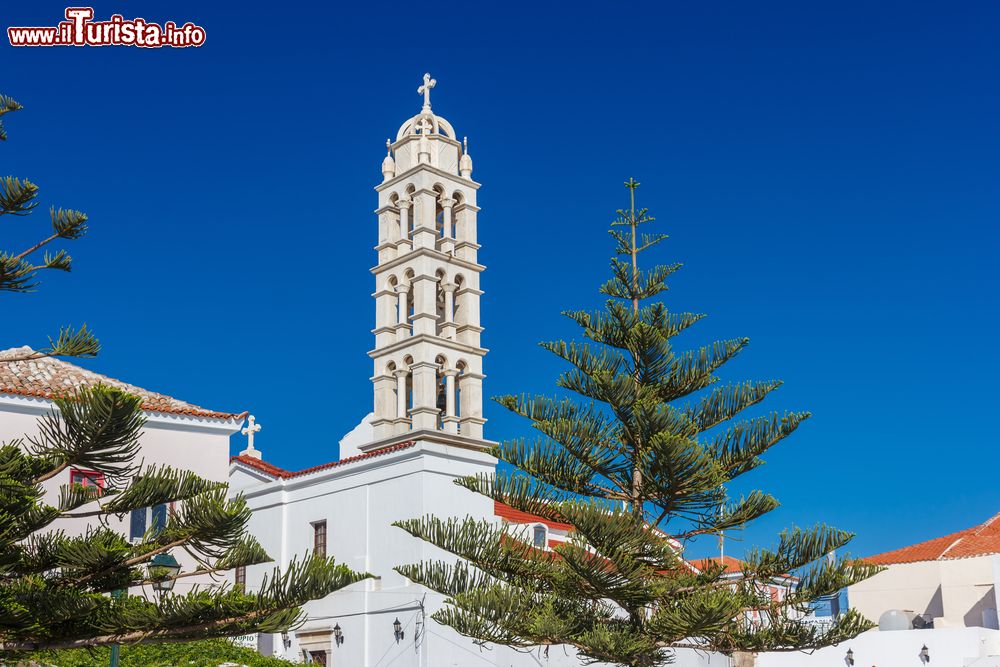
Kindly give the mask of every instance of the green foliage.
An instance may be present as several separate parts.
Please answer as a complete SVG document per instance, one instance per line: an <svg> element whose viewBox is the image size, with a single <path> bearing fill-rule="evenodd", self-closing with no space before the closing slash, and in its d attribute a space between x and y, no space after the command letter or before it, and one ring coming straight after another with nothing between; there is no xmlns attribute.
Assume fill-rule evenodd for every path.
<svg viewBox="0 0 1000 667"><path fill-rule="evenodd" d="M250 667L283 667L295 664L282 659L262 656L252 649L237 646L225 639L207 640L179 643L123 645L120 650L119 663L121 667L217 667L222 664L233 663ZM57 667L106 667L109 663L111 649L104 647L99 648L36 652L25 656L25 660L33 660L42 665Z"/></svg>
<svg viewBox="0 0 1000 667"><path fill-rule="evenodd" d="M0 444L0 662L17 662L34 651L140 643L145 645L292 629L304 620L302 605L367 577L325 558L309 555L265 576L257 594L226 586L193 586L184 594L152 595L151 586L195 575L214 576L231 569L270 562L270 557L246 529L251 513L242 496L228 498L226 484L204 480L190 472L140 464L139 439L146 422L139 397L100 384L56 397L52 411L39 419L36 435ZM29 258L52 241L79 239L86 231L87 216L75 210L51 209L52 234L19 254L0 252L0 291L23 292L33 288L36 272L45 269L69 270L71 260L63 251L45 255L40 265ZM98 341L85 326L78 329L64 328L45 350L0 358L0 364L51 356L93 356L99 349ZM25 216L33 211L38 188L28 181L10 177L0 180L0 215ZM137 541L127 540L121 531L129 512L159 505L170 508L164 525L153 526ZM105 489L65 483L54 489L56 477L69 477L70 466L103 475ZM150 564L157 555L183 552L196 562L192 571L176 573ZM83 534L64 532L56 522L66 518L87 519ZM0 95L0 115L21 107ZM177 664L150 662L137 647L133 664ZM71 661L84 654L69 652L58 656ZM131 589L129 596L112 594Z"/></svg>
<svg viewBox="0 0 1000 667"><path fill-rule="evenodd" d="M634 667L655 667L672 661L672 649L684 647L721 652L805 650L838 643L865 631L871 624L852 611L822 629L804 619L813 601L873 575L878 569L846 558L835 560L827 556L848 544L853 535L824 526L783 532L774 548L750 551L741 579L726 577L722 566L697 572L680 557L690 540L742 528L777 507L777 499L759 490L731 501L725 485L764 463L761 457L809 417L807 412L772 412L763 416L744 416L782 384L775 380L722 383L716 373L749 345L746 337L724 340L687 350L676 350L673 340L703 318L702 314L670 312L662 302L643 303L667 291L667 279L681 267L677 264L640 269L639 256L667 237L638 231L654 220L645 209L635 209L636 181L629 180L630 208L618 211L611 230L617 255L611 260L612 277L599 290L609 297L603 312L566 311L565 315L582 328L583 342L550 341L541 345L569 365L555 382L569 398L529 395L498 397L497 403L529 420L541 437L506 441L492 452L514 470L457 480L463 487L544 519L574 526L569 541L550 550L534 550L522 528L481 521L424 517L395 523L402 529L461 558L457 563L431 562L398 567L400 574L447 595L449 604L433 618L474 639L519 647L558 644L574 646L584 659ZM786 594L778 600L761 592L779 584ZM790 572L800 576L795 586L788 585Z"/></svg>

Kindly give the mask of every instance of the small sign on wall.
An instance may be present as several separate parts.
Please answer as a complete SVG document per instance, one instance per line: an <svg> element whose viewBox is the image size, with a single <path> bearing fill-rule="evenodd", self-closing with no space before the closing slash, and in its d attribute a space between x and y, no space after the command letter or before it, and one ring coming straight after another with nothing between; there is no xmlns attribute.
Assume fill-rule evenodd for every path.
<svg viewBox="0 0 1000 667"><path fill-rule="evenodd" d="M258 633L249 634L241 635L230 638L231 642L240 647L257 650L258 646Z"/></svg>

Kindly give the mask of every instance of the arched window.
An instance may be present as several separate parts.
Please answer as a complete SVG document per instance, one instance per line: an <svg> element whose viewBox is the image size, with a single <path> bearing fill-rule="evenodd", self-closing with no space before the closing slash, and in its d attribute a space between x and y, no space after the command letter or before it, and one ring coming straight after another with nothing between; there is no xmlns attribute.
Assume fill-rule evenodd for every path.
<svg viewBox="0 0 1000 667"><path fill-rule="evenodd" d="M444 371L447 365L447 360L443 355L439 355L435 358L436 370L436 380L435 389L436 393L435 400L435 406L438 410L437 421L437 429L444 429L444 418L447 412L447 383Z"/></svg>
<svg viewBox="0 0 1000 667"><path fill-rule="evenodd" d="M399 196L394 192L389 198L389 203L395 210L387 213L388 219L387 232L387 240L392 241L397 241L401 238L400 221L398 207Z"/></svg>
<svg viewBox="0 0 1000 667"><path fill-rule="evenodd" d="M412 270L407 270L404 275L404 282L408 285L407 296L407 323L412 322L415 311L415 301L412 282L415 274Z"/></svg>
<svg viewBox="0 0 1000 667"><path fill-rule="evenodd" d="M447 282L444 271L439 268L435 274L437 277L437 285L435 288L437 292L434 305L437 316L437 333L441 334L441 324L445 321L444 308L445 301L444 296L444 289L441 287Z"/></svg>
<svg viewBox="0 0 1000 667"><path fill-rule="evenodd" d="M453 321L459 325L466 324L466 315L465 310L462 306L464 299L459 297L459 294L463 288L465 279L461 274L457 274L454 280L456 286L454 306Z"/></svg>
<svg viewBox="0 0 1000 667"><path fill-rule="evenodd" d="M407 374L406 381L406 399L405 403L407 410L407 414L403 416L409 416L411 410L415 407L414 403L413 380L413 375L412 370ZM402 360L407 367L409 369L413 363L412 357L407 356Z"/></svg>
<svg viewBox="0 0 1000 667"><path fill-rule="evenodd" d="M546 549L547 545L547 528L543 525L539 524L534 526L533 530L532 541L533 546L537 549Z"/></svg>
<svg viewBox="0 0 1000 667"><path fill-rule="evenodd" d="M390 361L386 366L385 375L392 378L389 400L388 410L390 415L395 414L397 410L398 402L396 375L395 375L397 368L394 362Z"/></svg>
<svg viewBox="0 0 1000 667"><path fill-rule="evenodd" d="M445 237L444 218L444 209L441 202L445 195L440 185L434 186L435 196L435 225L436 235L439 239Z"/></svg>

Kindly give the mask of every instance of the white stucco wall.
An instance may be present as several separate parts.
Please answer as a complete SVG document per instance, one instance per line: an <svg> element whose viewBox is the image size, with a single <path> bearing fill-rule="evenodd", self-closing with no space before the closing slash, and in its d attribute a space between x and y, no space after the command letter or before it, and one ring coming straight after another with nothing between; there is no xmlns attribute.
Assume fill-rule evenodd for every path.
<svg viewBox="0 0 1000 667"><path fill-rule="evenodd" d="M442 597L410 582L393 571L393 566L425 560L447 559L451 556L391 525L392 521L429 514L444 518L472 516L494 520L493 501L454 485L455 477L493 471L497 460L484 453L421 440L413 447L294 478L264 482L261 475L237 463L232 467L231 490L241 490L254 512L250 528L277 562L284 563L313 549L313 521L327 520L327 553L353 569L370 572L380 579L364 581L306 606L310 619L294 638L286 652L278 635L270 644L290 659L300 659L302 647L329 651L329 664L356 667L441 667L458 666L577 667L582 663L568 650L554 646L546 659L539 650L521 653L505 647L482 648L428 617L442 605ZM675 664L685 667L728 667L728 658L681 651ZM247 584L252 591L273 565L248 567ZM342 646L332 645L330 630L339 623L345 640ZM396 643L392 623L398 617L407 636ZM422 620L421 641L414 642Z"/></svg>
<svg viewBox="0 0 1000 667"><path fill-rule="evenodd" d="M853 650L854 667L923 667L918 655L923 645L927 646L931 660L928 667L966 667L981 658L1000 655L1000 632L981 628L950 628L944 629L883 632L873 630L838 646L824 648L810 654L801 652L760 654L757 658L757 667L845 667L845 657L848 649Z"/></svg>
<svg viewBox="0 0 1000 667"><path fill-rule="evenodd" d="M984 625L984 610L996 610L995 587L996 556L981 557L897 564L890 565L882 573L848 588L849 604L875 623L881 614L892 609L906 610L934 617L936 627L970 627Z"/></svg>
<svg viewBox="0 0 1000 667"><path fill-rule="evenodd" d="M180 469L190 470L206 479L223 482L228 481L229 437L241 425L234 421L152 413L147 413L147 423L140 437L140 450L137 460L148 466L165 464ZM53 405L49 400L0 394L0 442L37 435L39 417L51 410ZM71 472L67 470L44 483L43 487L52 505L57 502L60 485L69 484ZM62 519L54 522L52 528L65 530L70 536L84 533L90 519ZM193 585L211 583L210 578L190 577L177 581L175 591L179 593L187 592ZM196 564L185 552L176 549L174 555L186 571L194 570ZM127 515L121 523L112 517L108 524L127 534L129 526Z"/></svg>

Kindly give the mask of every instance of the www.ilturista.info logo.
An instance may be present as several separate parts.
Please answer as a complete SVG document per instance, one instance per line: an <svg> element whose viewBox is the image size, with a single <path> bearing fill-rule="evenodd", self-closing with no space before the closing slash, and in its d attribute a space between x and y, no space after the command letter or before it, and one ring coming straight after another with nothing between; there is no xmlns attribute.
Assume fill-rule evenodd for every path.
<svg viewBox="0 0 1000 667"><path fill-rule="evenodd" d="M171 20L162 25L148 22L142 18L127 20L118 14L112 15L108 21L93 21L94 11L92 7L70 7L65 10L66 21L60 21L56 27L11 27L7 29L10 45L17 47L82 46L134 46L146 48L171 47L198 47L204 44L206 37L205 29L190 22L180 26Z"/></svg>

